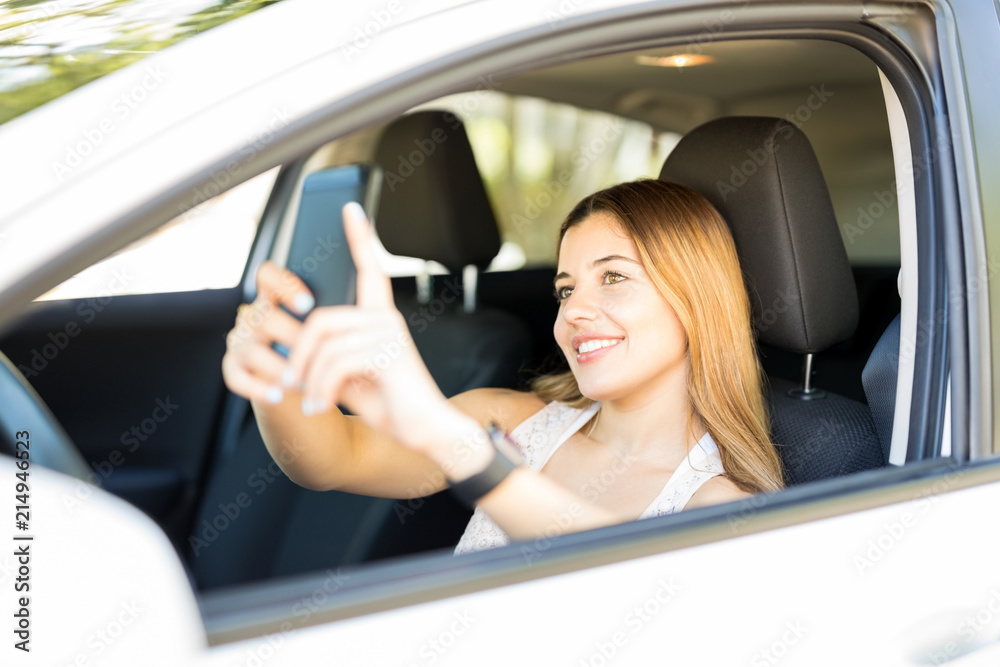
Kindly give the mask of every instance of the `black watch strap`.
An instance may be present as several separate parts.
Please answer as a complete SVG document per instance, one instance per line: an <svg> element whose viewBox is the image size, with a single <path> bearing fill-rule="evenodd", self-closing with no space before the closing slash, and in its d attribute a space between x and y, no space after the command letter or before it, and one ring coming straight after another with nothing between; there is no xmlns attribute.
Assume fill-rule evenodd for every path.
<svg viewBox="0 0 1000 667"><path fill-rule="evenodd" d="M450 492L466 506L473 507L483 497L499 485L519 464L509 458L502 450L510 446L505 441L508 436L492 422L486 429L493 443L494 455L490 462L484 470L464 480L450 484Z"/></svg>

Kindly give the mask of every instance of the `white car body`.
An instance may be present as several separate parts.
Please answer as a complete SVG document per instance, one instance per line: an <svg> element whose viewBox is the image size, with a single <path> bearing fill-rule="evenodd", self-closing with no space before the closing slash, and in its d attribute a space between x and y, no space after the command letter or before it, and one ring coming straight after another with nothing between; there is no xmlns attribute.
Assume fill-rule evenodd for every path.
<svg viewBox="0 0 1000 667"><path fill-rule="evenodd" d="M995 466L960 467L931 483L921 479L778 508L748 500L725 526L677 531L675 546L595 551L582 539L578 555L559 568L525 555L526 567L474 580L483 561L455 564L469 578L432 596L410 590L404 578L397 583L399 599L331 611L327 605L345 583L340 573L317 574L283 627L268 620L281 596L247 607L245 629L205 629L198 600L177 556L153 520L110 494L56 473L32 468L31 653L15 650L9 628L0 654L4 665L391 665L564 664L578 666L670 664L829 665L998 664L1000 660L1000 545L993 520L1000 505L1000 475ZM678 12L678 30L715 19L729 8L690 2L579 1L326 3L320 0L286 0L143 60L0 127L0 319L7 323L30 300L109 252L139 238L208 194L213 180L223 188L296 156L322 136L337 136L452 90L492 86L489 66L521 68L552 57L555 39L575 49L587 29L632 15ZM993 15L993 26L969 26L944 4L934 4L942 69L951 72L952 126L963 210L981 228L996 200L980 201L979 181L996 183L999 123L976 125L965 106L987 74L970 74L957 44L966 29L993 36L992 55L997 56L996 12L986 3L981 13ZM970 353L981 391L972 397L981 419L970 426L970 459L993 452L988 290L968 299L981 324ZM16 605L17 559L6 546L0 559L0 587L8 628ZM0 458L0 498L14 497L14 465ZM69 217L77 221L71 233L53 234L53 223ZM839 2L844 17L869 10ZM970 150L973 133L981 143L979 155ZM786 2L790 22L798 6ZM891 11L891 2L870 11Z"/></svg>

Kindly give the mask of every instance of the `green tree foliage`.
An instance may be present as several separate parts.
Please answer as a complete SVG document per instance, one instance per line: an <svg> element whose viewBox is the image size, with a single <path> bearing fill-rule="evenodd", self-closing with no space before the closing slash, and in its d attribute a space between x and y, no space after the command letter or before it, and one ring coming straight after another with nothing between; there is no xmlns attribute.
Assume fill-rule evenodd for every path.
<svg viewBox="0 0 1000 667"><path fill-rule="evenodd" d="M199 33L273 3L278 0L223 0L199 2L165 2L161 0L12 0L0 4L0 123L10 120L107 74L142 59L147 55Z"/></svg>

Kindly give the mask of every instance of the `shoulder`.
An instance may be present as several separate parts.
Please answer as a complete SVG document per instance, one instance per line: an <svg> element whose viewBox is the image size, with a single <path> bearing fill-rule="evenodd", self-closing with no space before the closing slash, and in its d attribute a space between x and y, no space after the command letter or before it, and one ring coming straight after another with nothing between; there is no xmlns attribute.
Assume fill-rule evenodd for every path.
<svg viewBox="0 0 1000 667"><path fill-rule="evenodd" d="M477 388L457 395L449 399L452 404L481 423L495 421L505 430L509 432L526 419L545 407L546 403L532 393L499 388Z"/></svg>
<svg viewBox="0 0 1000 667"><path fill-rule="evenodd" d="M707 506L746 499L754 495L741 489L725 475L717 475L704 482L691 497L684 509Z"/></svg>

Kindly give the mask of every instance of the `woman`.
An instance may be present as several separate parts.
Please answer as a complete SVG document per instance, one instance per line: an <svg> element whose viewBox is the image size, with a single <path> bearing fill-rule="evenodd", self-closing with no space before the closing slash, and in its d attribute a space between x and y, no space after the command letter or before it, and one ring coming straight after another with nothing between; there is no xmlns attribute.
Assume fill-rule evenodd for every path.
<svg viewBox="0 0 1000 667"><path fill-rule="evenodd" d="M742 498L782 487L780 463L769 437L760 370L750 326L750 308L729 228L706 199L684 186L654 179L616 185L586 198L571 211L561 228L555 292L560 304L553 332L571 370L535 380L530 393L484 387L445 400L416 352L401 314L394 308L390 281L377 267L364 214L356 204L344 208L345 230L358 272L358 305L312 309L312 297L297 276L268 262L259 269L257 300L241 309L222 364L228 388L251 400L266 447L289 477L302 486L395 498L422 496L448 487L478 508L456 551L464 552L560 532L570 532ZM510 432L527 465L504 451L499 432ZM291 349L287 361L272 350L275 341ZM303 324L277 307L279 303L307 317ZM336 406L344 405L357 416L344 417ZM495 422L492 435L483 425Z"/></svg>

